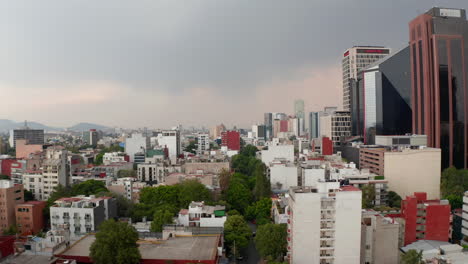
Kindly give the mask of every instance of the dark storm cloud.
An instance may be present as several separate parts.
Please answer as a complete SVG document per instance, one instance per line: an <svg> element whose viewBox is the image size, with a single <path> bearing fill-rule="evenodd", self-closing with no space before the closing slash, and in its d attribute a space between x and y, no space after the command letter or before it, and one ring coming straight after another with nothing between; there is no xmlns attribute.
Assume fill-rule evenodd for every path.
<svg viewBox="0 0 468 264"><path fill-rule="evenodd" d="M178 96L195 87L210 87L213 93L231 96L241 96L274 79L283 81L307 78L305 69L331 68L340 66L342 52L350 46L362 44L384 45L397 49L406 44L408 39L407 24L411 19L435 5L462 8L468 8L468 0L435 1L419 0L344 0L258 1L238 0L188 1L176 0L160 1L156 0L136 1L101 0L93 1L56 0L24 1L0 1L0 79L2 83L39 89L45 87L90 80L104 80L130 87L136 94L140 91L164 91Z"/></svg>

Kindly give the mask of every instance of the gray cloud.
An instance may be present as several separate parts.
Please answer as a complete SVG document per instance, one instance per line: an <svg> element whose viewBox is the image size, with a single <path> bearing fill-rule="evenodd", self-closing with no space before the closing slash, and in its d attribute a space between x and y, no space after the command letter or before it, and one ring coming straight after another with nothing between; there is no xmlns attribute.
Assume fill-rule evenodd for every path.
<svg viewBox="0 0 468 264"><path fill-rule="evenodd" d="M221 107L226 100L241 100L257 89L274 80L279 84L309 78L311 68L318 73L323 70L339 67L342 53L348 47L360 44L386 45L396 49L407 43L407 24L412 18L428 9L433 5L468 8L467 0L433 1L400 0L386 1L364 0L331 1L327 0L275 1L215 1L161 1L123 1L111 0L89 1L6 1L0 3L0 80L5 86L26 87L40 91L45 87L62 87L64 93L52 99L60 100L76 88L76 83L95 80L117 83L128 88L136 95L166 94L171 100L190 93L191 89L204 87L217 96L217 102L209 102ZM196 113L200 123L213 122L208 118L203 119L206 113L195 110L180 115ZM320 94L328 91L318 83L311 88ZM163 111L156 106L148 103L147 107L139 105L140 109ZM241 123L250 121L241 116L229 117ZM25 113L10 112L13 118L24 117ZM253 116L269 109L251 109ZM305 98L307 105L317 104L313 98ZM106 117L98 114L92 118L105 121ZM154 124L168 125L172 122L163 120ZM289 111L293 102L286 102L285 111ZM128 120L122 120L122 125L134 125ZM100 109L95 102L87 107ZM277 94L268 94L272 97L282 97ZM252 101L250 107L255 107L256 102ZM302 96L299 89L296 96ZM339 95L336 104L340 102Z"/></svg>

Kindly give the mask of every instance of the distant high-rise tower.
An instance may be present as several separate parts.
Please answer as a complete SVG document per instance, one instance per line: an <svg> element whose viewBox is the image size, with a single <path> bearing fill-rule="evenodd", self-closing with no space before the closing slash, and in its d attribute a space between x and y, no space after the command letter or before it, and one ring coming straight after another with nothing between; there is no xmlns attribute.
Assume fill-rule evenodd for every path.
<svg viewBox="0 0 468 264"><path fill-rule="evenodd" d="M273 113L265 113L264 116L264 124L265 134L264 132L265 138L266 140L270 139L273 135Z"/></svg>
<svg viewBox="0 0 468 264"><path fill-rule="evenodd" d="M350 90L351 92L351 80L357 78L357 74L358 72L374 62L386 56L390 53L390 49L380 46L355 46L345 51L342 62L343 90L343 111L350 111L351 109Z"/></svg>
<svg viewBox="0 0 468 264"><path fill-rule="evenodd" d="M413 120L412 130L414 134L427 134L427 142L429 147L442 148L442 169L453 165L457 168L467 168L468 150L467 134L468 128L467 124L468 112L467 104L468 80L468 22L466 18L466 11L462 9L442 8L435 7L412 20L409 24L412 98Z"/></svg>
<svg viewBox="0 0 468 264"><path fill-rule="evenodd" d="M299 135L303 135L305 128L305 118L304 105L304 101L300 99L294 101L294 109L295 115L298 120L298 129Z"/></svg>

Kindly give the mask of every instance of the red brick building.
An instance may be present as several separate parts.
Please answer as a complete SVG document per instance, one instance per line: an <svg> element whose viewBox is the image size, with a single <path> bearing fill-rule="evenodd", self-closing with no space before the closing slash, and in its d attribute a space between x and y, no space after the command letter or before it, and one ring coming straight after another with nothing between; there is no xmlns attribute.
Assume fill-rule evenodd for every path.
<svg viewBox="0 0 468 264"><path fill-rule="evenodd" d="M44 226L43 211L46 205L46 201L31 201L24 203L16 205L16 222L18 229L20 233L26 235L30 235L35 234L42 230Z"/></svg>
<svg viewBox="0 0 468 264"><path fill-rule="evenodd" d="M222 142L222 146L226 146L228 149L229 150L240 150L240 136L239 132L235 131L225 131L221 133Z"/></svg>
<svg viewBox="0 0 468 264"><path fill-rule="evenodd" d="M24 196L23 185L19 184L15 184L11 181L7 180L0 180L0 234L4 232L2 231L8 228L13 225L16 225L15 208L17 204L24 203Z"/></svg>
<svg viewBox="0 0 468 264"><path fill-rule="evenodd" d="M402 217L405 221L405 230L404 245L410 244L418 240L424 239L427 240L448 241L450 237L450 225L451 207L447 200L427 200L427 194L415 192L414 195L408 196L401 202L401 214L395 215L388 215L391 217Z"/></svg>
<svg viewBox="0 0 468 264"><path fill-rule="evenodd" d="M0 236L0 261L9 256L14 254L14 248L15 236Z"/></svg>

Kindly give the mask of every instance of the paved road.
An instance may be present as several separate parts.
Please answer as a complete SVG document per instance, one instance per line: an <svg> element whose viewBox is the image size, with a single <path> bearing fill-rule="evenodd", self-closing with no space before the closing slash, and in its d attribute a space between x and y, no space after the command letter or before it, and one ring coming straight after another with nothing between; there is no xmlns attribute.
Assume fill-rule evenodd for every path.
<svg viewBox="0 0 468 264"><path fill-rule="evenodd" d="M236 263L233 258L231 258L229 263L246 264L258 264L260 257L256 249L255 244L253 237L249 240L249 244L247 248L242 252L244 257L244 259L242 260L238 260ZM257 226L249 222L249 226L252 232L256 232Z"/></svg>

